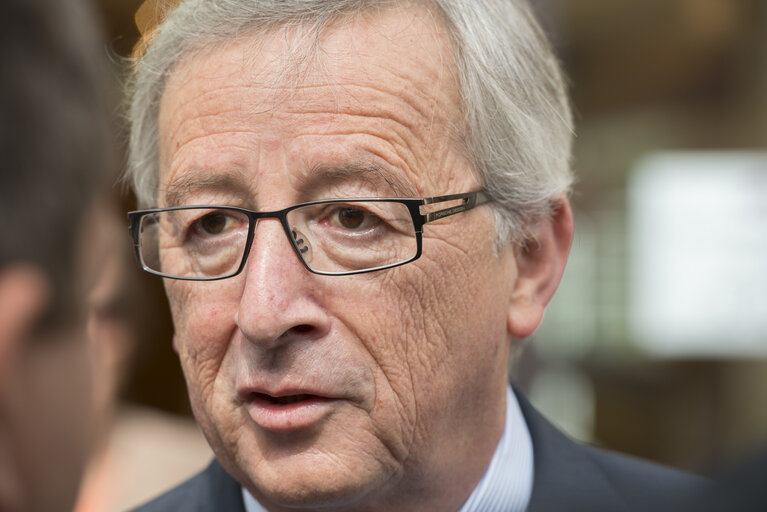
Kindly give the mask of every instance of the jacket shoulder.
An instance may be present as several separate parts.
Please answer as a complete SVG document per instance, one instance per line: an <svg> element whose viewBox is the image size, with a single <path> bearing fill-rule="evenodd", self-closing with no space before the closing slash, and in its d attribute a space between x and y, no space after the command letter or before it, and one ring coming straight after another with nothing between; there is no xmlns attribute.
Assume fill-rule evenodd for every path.
<svg viewBox="0 0 767 512"><path fill-rule="evenodd" d="M533 443L535 469L533 487L529 508L530 512L551 512L561 510L571 512L626 512L675 510L674 505L711 485L706 479L633 457L574 442L559 431L539 414L521 394L516 393Z"/></svg>
<svg viewBox="0 0 767 512"><path fill-rule="evenodd" d="M583 447L587 455L600 470L624 503L632 510L673 510L679 504L712 486L711 482L705 478L627 455L617 453L594 447Z"/></svg>
<svg viewBox="0 0 767 512"><path fill-rule="evenodd" d="M134 510L137 512L160 512L184 510L190 512L210 512L224 510L235 512L245 512L240 485L214 460L206 469L176 487Z"/></svg>

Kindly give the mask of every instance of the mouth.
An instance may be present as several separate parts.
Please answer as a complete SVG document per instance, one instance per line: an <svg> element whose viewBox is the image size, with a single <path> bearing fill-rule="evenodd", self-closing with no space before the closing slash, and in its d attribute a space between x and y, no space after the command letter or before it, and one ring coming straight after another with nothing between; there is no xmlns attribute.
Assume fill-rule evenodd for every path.
<svg viewBox="0 0 767 512"><path fill-rule="evenodd" d="M303 402L319 400L324 399L316 395L308 394L300 394L277 396L273 396L268 394L255 392L250 394L250 402L266 402L275 405L291 405Z"/></svg>
<svg viewBox="0 0 767 512"><path fill-rule="evenodd" d="M336 399L309 393L281 393L274 395L268 393L252 391L248 393L245 401L248 412L255 424L267 431L294 431L301 430L318 425L335 410L340 406L340 402Z"/></svg>

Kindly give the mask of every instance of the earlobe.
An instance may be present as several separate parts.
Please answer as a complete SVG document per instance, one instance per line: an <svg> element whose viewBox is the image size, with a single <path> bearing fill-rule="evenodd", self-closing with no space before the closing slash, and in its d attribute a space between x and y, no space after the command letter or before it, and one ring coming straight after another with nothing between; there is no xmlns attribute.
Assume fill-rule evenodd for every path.
<svg viewBox="0 0 767 512"><path fill-rule="evenodd" d="M48 283L41 271L32 265L24 264L10 264L0 270L0 378L4 375L8 364L11 364L14 354L19 348L29 330L33 327L35 321L46 305L49 293Z"/></svg>
<svg viewBox="0 0 767 512"><path fill-rule="evenodd" d="M533 231L534 236L525 244L517 250L516 256L517 276L509 306L507 321L507 330L510 335L517 338L529 337L537 328L542 320L545 309L559 285L566 263L573 236L573 215L568 200L561 196L556 202L555 208L551 217L540 221Z"/></svg>

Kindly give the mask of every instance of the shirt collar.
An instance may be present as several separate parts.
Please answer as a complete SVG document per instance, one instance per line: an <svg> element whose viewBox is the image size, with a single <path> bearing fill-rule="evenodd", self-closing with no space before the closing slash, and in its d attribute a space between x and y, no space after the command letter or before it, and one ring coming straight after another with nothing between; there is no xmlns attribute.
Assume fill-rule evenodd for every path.
<svg viewBox="0 0 767 512"><path fill-rule="evenodd" d="M527 426L515 395L509 386L507 390L506 421L504 431L486 472L473 492L461 508L459 512L470 512L502 510L508 512L521 512L526 510L532 491L534 470L532 441Z"/></svg>
<svg viewBox="0 0 767 512"><path fill-rule="evenodd" d="M481 480L459 512L472 512L496 510L503 510L509 512L521 512L526 510L531 494L534 474L532 441L526 424L515 395L509 386L507 390L506 411L506 421L504 431L489 465ZM267 512L248 491L242 488L246 512Z"/></svg>

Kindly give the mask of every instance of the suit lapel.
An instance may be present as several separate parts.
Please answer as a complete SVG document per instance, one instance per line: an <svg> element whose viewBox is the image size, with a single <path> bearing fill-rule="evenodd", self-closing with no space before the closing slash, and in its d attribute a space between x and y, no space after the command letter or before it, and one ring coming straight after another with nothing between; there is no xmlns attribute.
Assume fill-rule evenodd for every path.
<svg viewBox="0 0 767 512"><path fill-rule="evenodd" d="M628 510L625 504L610 483L608 477L592 458L589 447L579 445L562 434L536 411L526 398L515 390L516 395L532 439L534 455L534 481L528 512L551 512L561 510L570 512L621 511Z"/></svg>
<svg viewBox="0 0 767 512"><path fill-rule="evenodd" d="M201 504L200 510L222 512L245 512L241 487L221 466L215 458L204 472L204 480L206 483L202 489Z"/></svg>

